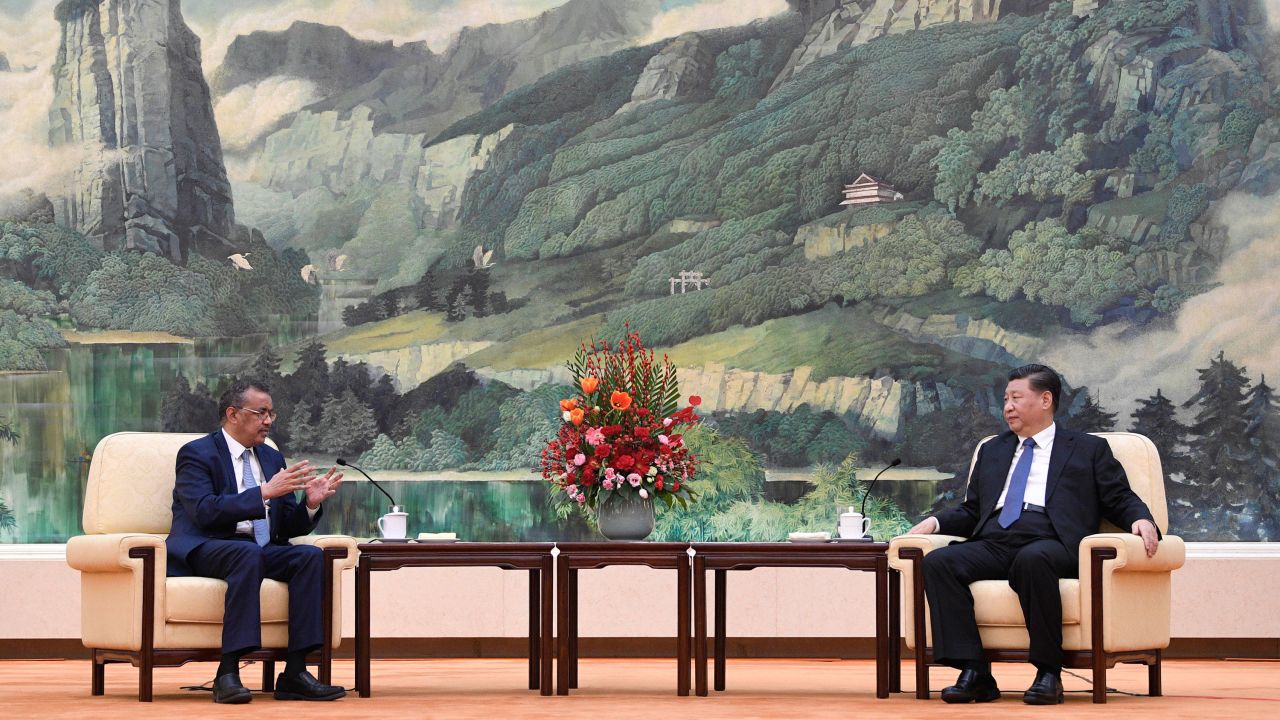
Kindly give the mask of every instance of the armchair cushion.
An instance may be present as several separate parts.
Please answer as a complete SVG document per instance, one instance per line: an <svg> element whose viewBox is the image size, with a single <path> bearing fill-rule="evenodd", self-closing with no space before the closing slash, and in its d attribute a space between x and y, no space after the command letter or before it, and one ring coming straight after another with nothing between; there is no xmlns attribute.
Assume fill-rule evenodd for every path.
<svg viewBox="0 0 1280 720"><path fill-rule="evenodd" d="M221 624L223 620L224 602L227 585L223 580L201 577L177 577L165 579L167 599L165 621L172 622ZM274 580L267 579L262 582L260 594L261 623L285 623L288 618L288 585Z"/></svg>

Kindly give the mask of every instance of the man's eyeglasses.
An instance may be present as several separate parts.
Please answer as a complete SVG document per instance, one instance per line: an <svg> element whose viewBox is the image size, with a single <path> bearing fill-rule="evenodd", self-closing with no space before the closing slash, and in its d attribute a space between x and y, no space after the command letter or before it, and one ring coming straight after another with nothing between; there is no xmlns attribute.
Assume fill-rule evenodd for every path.
<svg viewBox="0 0 1280 720"><path fill-rule="evenodd" d="M278 418L278 413L273 410L254 409L238 406L234 406L238 409L252 414L258 416L260 420L265 417L267 419L273 421Z"/></svg>

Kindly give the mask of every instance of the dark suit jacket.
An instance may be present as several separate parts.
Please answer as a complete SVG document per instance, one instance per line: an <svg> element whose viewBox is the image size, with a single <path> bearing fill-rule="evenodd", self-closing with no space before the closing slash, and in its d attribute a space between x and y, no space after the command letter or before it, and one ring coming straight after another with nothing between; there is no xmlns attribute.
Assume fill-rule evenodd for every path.
<svg viewBox="0 0 1280 720"><path fill-rule="evenodd" d="M1047 477L1046 496L1046 513L1063 543L1074 556L1083 537L1098 532L1102 517L1127 531L1137 519L1155 520L1145 504L1131 489L1123 468L1113 455L1105 439L1089 434L1070 431L1059 425L1056 429ZM972 538L992 514L1003 490L1019 440L1012 431L1006 431L981 446L970 476L965 500L960 506L937 515L941 533Z"/></svg>
<svg viewBox="0 0 1280 720"><path fill-rule="evenodd" d="M168 576L192 575L186 561L190 553L208 539L230 539L235 535L237 522L262 518L266 515L260 487L246 489L243 493L237 492L237 483L227 442L221 430L187 443L178 451L172 511L173 519L167 540ZM271 544L287 544L289 538L308 534L315 528L323 512L323 505L312 520L304 506L291 493L271 500ZM264 476L258 482L265 482L286 466L283 455L264 443L254 448Z"/></svg>

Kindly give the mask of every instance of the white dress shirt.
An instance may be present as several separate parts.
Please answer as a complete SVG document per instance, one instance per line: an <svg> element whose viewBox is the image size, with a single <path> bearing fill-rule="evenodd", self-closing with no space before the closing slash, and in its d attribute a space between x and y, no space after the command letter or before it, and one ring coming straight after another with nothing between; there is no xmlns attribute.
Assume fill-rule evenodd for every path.
<svg viewBox="0 0 1280 720"><path fill-rule="evenodd" d="M222 431L230 452L233 470L235 474L238 494L246 491L243 474L243 453L249 453L250 463L256 480L259 487L271 479L264 478L262 469L256 454L251 449L244 446L223 429ZM236 533L253 537L253 520L245 520L237 523ZM263 499L268 525L270 530L270 500ZM309 517L313 519L318 511L307 508Z"/></svg>
<svg viewBox="0 0 1280 720"><path fill-rule="evenodd" d="M1045 506L1049 463L1053 444L1056 433L1056 423L1051 423L1047 428L1032 436L1035 446L1026 487L1024 493L1023 502L1041 506ZM1018 437L1018 444L1002 492L995 507L997 511L1003 507L1013 473L1024 450L1023 443L1026 438Z"/></svg>

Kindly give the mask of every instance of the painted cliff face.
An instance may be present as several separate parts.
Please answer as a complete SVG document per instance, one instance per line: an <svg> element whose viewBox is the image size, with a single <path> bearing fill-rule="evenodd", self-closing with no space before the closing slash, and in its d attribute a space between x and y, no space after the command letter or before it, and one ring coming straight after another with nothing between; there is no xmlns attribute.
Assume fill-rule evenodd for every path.
<svg viewBox="0 0 1280 720"><path fill-rule="evenodd" d="M374 14L337 0L16 0L0 6L0 378L0 540L50 542L73 535L94 444L114 430L211 430L217 394L232 376L266 377L280 413L273 436L292 455L359 460L420 507L418 530L454 530L479 540L592 536L529 471L559 424L578 344L635 331L679 366L683 394L701 396L704 501L661 515L657 535L686 539L781 539L789 530L826 530L876 465L901 456L872 512L890 530L959 495L974 442L1001 429L1000 398L1010 366L1052 363L1068 381L1059 421L1078 430L1135 430L1153 438L1165 462L1172 530L1191 539L1280 539L1280 414L1274 395L1280 304L1274 284L1280 180L1278 13L1261 0L1114 2L778 0L564 0L392 2ZM353 483L327 529L366 535L380 501Z"/></svg>

